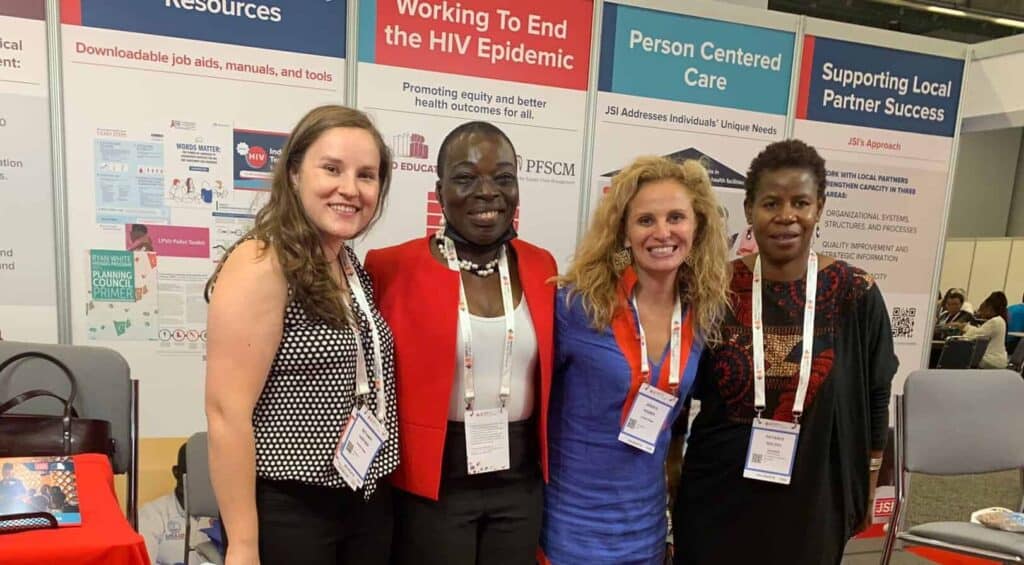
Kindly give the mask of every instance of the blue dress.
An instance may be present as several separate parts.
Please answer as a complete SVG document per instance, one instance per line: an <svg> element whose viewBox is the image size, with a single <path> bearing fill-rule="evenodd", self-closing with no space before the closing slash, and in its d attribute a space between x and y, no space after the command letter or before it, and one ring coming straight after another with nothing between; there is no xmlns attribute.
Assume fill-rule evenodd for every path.
<svg viewBox="0 0 1024 565"><path fill-rule="evenodd" d="M681 351L680 400L670 414L652 455L618 441L624 406L630 404L634 374L639 375L639 347L637 315L628 301L622 300L621 315L628 316L626 324L618 327L632 327L637 339L618 339L614 330L594 331L578 294L567 304L568 288L559 289L556 300L555 370L552 386L548 434L550 481L546 489L542 547L552 565L585 564L663 564L667 536L665 462L673 424L693 381L703 345L702 340L693 338L691 348ZM651 384L656 386L668 378L668 370L662 376L662 366L670 360L668 345L658 359L651 359ZM634 367L622 350L620 343L631 343ZM632 284L628 284L621 294L629 296Z"/></svg>

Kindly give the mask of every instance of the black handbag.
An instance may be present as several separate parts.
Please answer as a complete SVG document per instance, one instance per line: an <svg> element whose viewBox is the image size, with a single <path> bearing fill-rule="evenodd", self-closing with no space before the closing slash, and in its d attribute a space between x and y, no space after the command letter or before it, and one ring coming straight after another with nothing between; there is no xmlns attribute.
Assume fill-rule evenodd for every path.
<svg viewBox="0 0 1024 565"><path fill-rule="evenodd" d="M82 453L100 453L112 458L115 446L111 434L111 424L106 420L79 418L73 404L77 394L77 382L71 371L62 361L48 354L28 351L17 354L0 363L0 374L9 366L22 359L37 358L46 360L60 368L71 384L70 393L67 399L47 390L38 389L26 391L0 404L0 457L67 456ZM63 404L62 415L15 415L6 413L26 401L41 396L53 397Z"/></svg>

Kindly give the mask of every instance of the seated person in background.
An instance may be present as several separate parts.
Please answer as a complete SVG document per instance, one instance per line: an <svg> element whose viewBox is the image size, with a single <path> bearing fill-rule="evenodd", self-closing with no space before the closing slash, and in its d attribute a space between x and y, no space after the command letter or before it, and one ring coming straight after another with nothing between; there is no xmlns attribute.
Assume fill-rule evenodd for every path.
<svg viewBox="0 0 1024 565"><path fill-rule="evenodd" d="M990 340L984 355L980 363L980 368L1004 369L1008 366L1008 358L1005 346L1006 331L1007 299L1003 292L998 291L992 293L983 301L978 310L979 317L987 320L978 327L970 325L965 327L964 336L971 339L983 336L989 337Z"/></svg>
<svg viewBox="0 0 1024 565"><path fill-rule="evenodd" d="M1021 303L1008 307L1007 332L1024 332L1024 296L1022 296ZM1008 335L1006 341L1007 351L1012 352L1021 338L1016 336L1012 336Z"/></svg>
<svg viewBox="0 0 1024 565"><path fill-rule="evenodd" d="M958 289L949 289L943 299L943 310L937 321L937 326L952 326L965 324L973 319L971 313L963 309L966 298L962 290Z"/></svg>
<svg viewBox="0 0 1024 565"><path fill-rule="evenodd" d="M182 563L184 552L185 523L183 474L187 472L186 457L186 448L183 443L178 452L177 464L171 468L176 484L174 491L152 501L141 507L139 513L139 532L144 538L151 561L154 565L177 565ZM199 530L210 527L210 519L192 519L191 530L191 543L193 547L210 539ZM191 552L188 565L198 565L204 561L197 553Z"/></svg>

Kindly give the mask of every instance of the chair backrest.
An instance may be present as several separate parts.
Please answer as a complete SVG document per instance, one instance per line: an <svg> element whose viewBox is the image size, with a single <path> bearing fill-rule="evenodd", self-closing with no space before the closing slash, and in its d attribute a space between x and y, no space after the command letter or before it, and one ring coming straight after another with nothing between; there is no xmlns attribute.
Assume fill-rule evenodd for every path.
<svg viewBox="0 0 1024 565"><path fill-rule="evenodd" d="M975 344L972 340L954 339L949 339L944 345L937 364L937 368L950 369L965 369L969 368L975 348Z"/></svg>
<svg viewBox="0 0 1024 565"><path fill-rule="evenodd" d="M990 338L987 336L979 336L974 341L974 348L970 364L970 368L979 368L981 362L986 352L990 342Z"/></svg>
<svg viewBox="0 0 1024 565"><path fill-rule="evenodd" d="M27 351L36 351L48 354L64 362L72 372L78 384L78 395L73 405L81 417L109 420L115 445L112 467L116 474L128 473L132 463L132 388L129 365L119 353L108 348L0 341L0 362L16 354ZM0 402L32 389L45 389L67 398L71 386L59 368L44 360L30 358L16 362L0 375ZM40 398L31 400L13 409L11 413L61 414L61 405L53 399Z"/></svg>
<svg viewBox="0 0 1024 565"><path fill-rule="evenodd" d="M186 464L187 470L185 484L187 506L189 515L195 517L205 517L216 518L219 514L218 507L210 477L208 453L208 440L206 432L200 432L192 435L188 440L186 446Z"/></svg>
<svg viewBox="0 0 1024 565"><path fill-rule="evenodd" d="M916 370L907 377L902 397L903 413L904 468L908 471L939 475L983 473L1024 468L1024 419L1024 382L1018 374L1008 370L937 370Z"/></svg>
<svg viewBox="0 0 1024 565"><path fill-rule="evenodd" d="M1024 370L1024 339L1019 339L1009 361L1010 368L1019 372Z"/></svg>

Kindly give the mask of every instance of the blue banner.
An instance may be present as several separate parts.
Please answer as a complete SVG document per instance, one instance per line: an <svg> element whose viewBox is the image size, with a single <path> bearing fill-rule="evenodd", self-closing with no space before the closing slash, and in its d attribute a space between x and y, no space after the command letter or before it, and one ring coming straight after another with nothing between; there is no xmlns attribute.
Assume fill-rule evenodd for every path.
<svg viewBox="0 0 1024 565"><path fill-rule="evenodd" d="M268 132L234 129L234 188L245 190L270 190L274 168L281 154L282 149L287 140L287 134L283 133Z"/></svg>
<svg viewBox="0 0 1024 565"><path fill-rule="evenodd" d="M783 115L787 114L795 37L794 33L607 3L604 10L599 79L599 87L602 91Z"/></svg>
<svg viewBox="0 0 1024 565"><path fill-rule="evenodd" d="M62 3L64 23L156 35L183 38L340 58L345 58L347 0L79 0L66 0ZM74 13L75 3L80 4L80 12Z"/></svg>
<svg viewBox="0 0 1024 565"><path fill-rule="evenodd" d="M879 47L807 35L804 41L802 68L796 118L825 122L952 137L955 131L963 70L963 60Z"/></svg>

